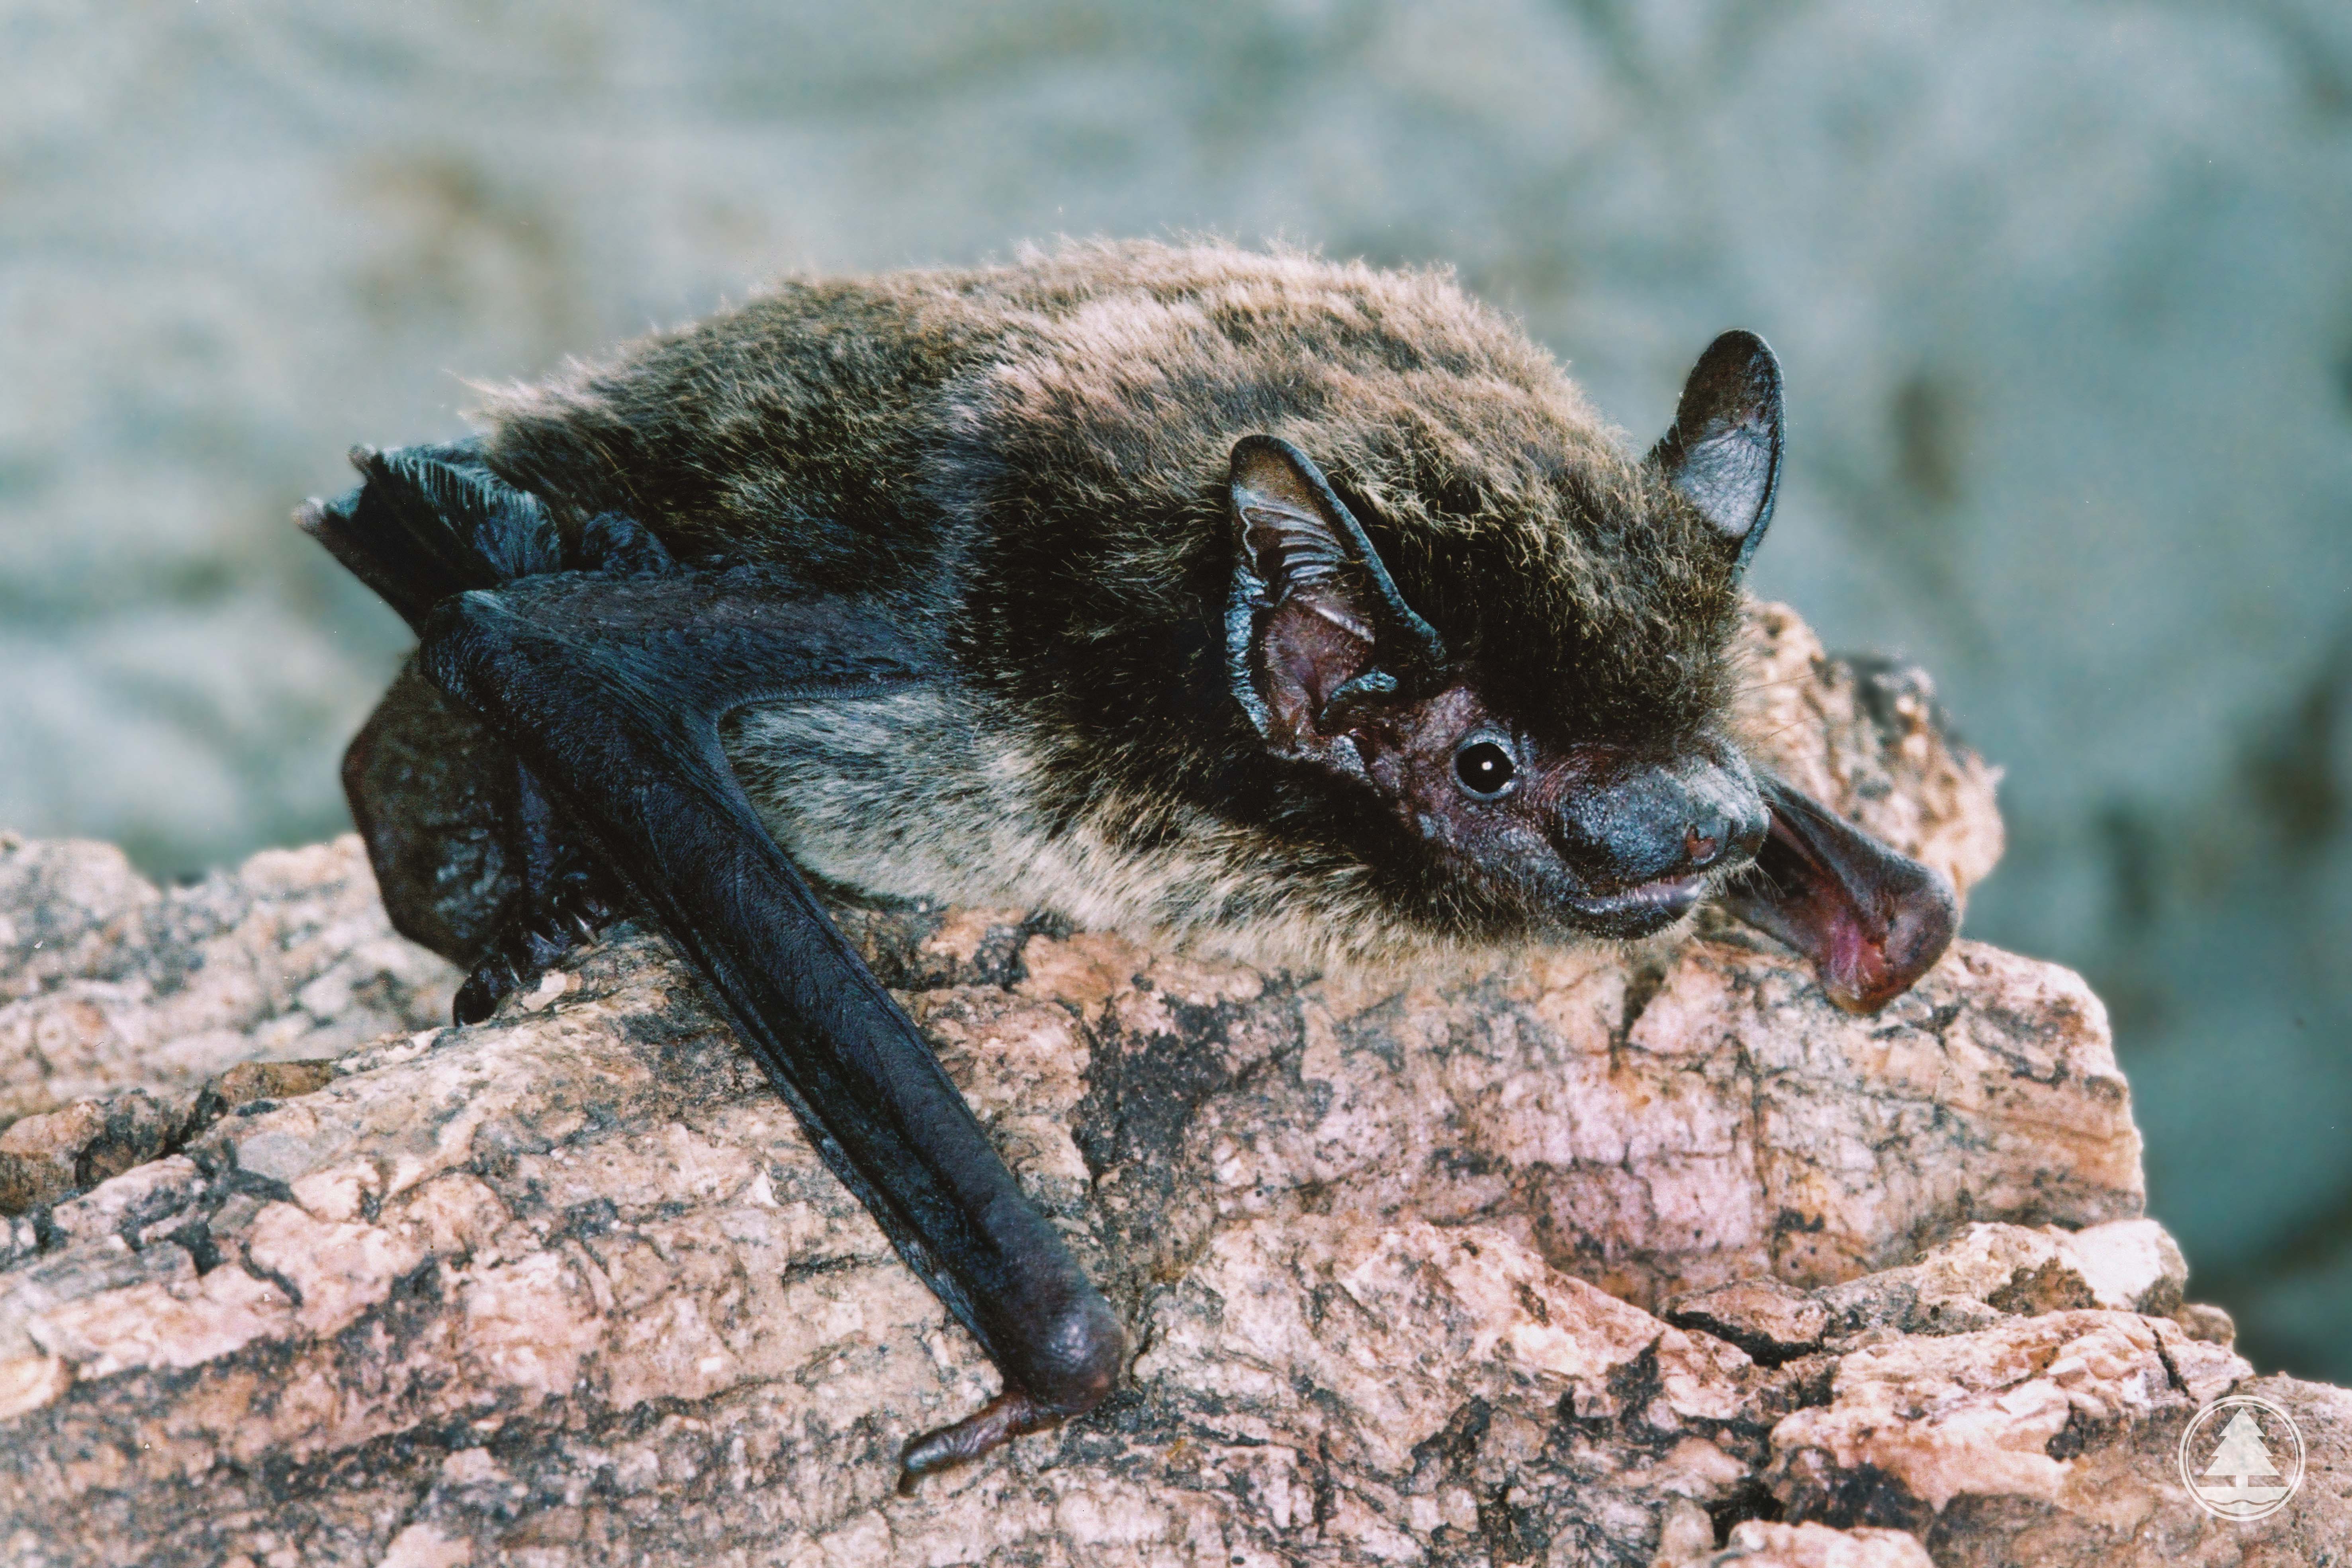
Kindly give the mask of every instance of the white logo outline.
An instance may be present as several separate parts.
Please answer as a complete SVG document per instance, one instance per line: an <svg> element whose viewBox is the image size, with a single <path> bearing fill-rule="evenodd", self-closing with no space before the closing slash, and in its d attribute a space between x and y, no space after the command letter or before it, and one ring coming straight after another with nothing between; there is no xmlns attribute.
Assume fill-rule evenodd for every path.
<svg viewBox="0 0 2352 1568"><path fill-rule="evenodd" d="M2274 1404L2249 1394L2221 1398L2200 1409L2183 1431L2177 1451L2177 1469L2191 1501L2211 1517L2234 1524L2254 1523L2276 1514L2298 1493L2307 1472L2303 1436L2294 1420ZM2236 1456L2248 1467L2227 1475L2228 1486L2201 1484L2190 1457L2190 1445L2215 1417L2235 1411L2204 1470L2208 1475L2229 1456ZM2254 1478L2281 1475L2253 1410L2270 1417L2284 1428L2293 1446L2292 1463L2284 1487L2257 1487L2249 1484Z"/></svg>

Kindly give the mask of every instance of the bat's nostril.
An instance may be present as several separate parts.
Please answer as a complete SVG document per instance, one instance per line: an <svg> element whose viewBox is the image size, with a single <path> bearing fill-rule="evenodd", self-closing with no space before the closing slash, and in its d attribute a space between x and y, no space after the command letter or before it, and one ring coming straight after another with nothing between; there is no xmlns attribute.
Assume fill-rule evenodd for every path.
<svg viewBox="0 0 2352 1568"><path fill-rule="evenodd" d="M1686 825L1683 841L1685 858L1692 869L1702 869L1713 864L1721 857L1727 836L1721 824L1717 822Z"/></svg>

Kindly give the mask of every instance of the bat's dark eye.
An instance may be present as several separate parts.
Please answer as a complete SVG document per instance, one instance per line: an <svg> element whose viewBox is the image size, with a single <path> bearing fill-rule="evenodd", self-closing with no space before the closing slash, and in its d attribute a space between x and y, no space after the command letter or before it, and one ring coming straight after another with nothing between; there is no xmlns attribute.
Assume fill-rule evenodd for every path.
<svg viewBox="0 0 2352 1568"><path fill-rule="evenodd" d="M1454 770L1460 784L1468 793L1480 798L1494 799L1508 790L1517 767L1512 755L1502 744L1491 740L1477 740L1462 746L1454 754Z"/></svg>

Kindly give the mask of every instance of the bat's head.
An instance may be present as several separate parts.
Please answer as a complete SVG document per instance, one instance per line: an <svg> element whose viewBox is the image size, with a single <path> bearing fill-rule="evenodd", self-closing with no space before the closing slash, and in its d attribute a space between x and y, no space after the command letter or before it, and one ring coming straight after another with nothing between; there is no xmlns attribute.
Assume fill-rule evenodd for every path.
<svg viewBox="0 0 2352 1568"><path fill-rule="evenodd" d="M1426 498L1384 494L1421 511L1422 526L1403 526L1361 489L1353 507L1307 452L1266 435L1246 437L1232 451L1229 484L1238 548L1226 625L1227 675L1234 695L1274 758L1346 780L1418 847L1427 901L1472 926L1627 938L1664 930L1734 879L1789 885L1761 922L1814 954L1840 1001L1872 1006L1906 987L1950 935L1950 902L1906 914L1883 898L1889 879L1858 834L1782 807L1785 788L1754 774L1729 731L1730 650L1741 573L1770 521L1782 453L1780 371L1762 340L1737 331L1717 340L1690 374L1674 426L1643 460L1602 472L1589 462L1563 462L1537 493L1498 498L1456 483L1439 527ZM1742 878L1764 856L1769 876Z"/></svg>

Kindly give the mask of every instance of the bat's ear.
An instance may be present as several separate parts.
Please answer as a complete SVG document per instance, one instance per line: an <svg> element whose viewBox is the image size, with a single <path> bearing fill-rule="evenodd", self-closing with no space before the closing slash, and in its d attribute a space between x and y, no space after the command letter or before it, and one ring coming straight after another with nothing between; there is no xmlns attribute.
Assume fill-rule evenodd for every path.
<svg viewBox="0 0 2352 1568"><path fill-rule="evenodd" d="M1721 334L1704 353L1687 378L1672 427L1652 450L1648 458L1736 549L1735 574L1743 570L1763 536L1773 510L1783 451L1783 396L1781 370L1769 346L1755 333L1737 330Z"/></svg>
<svg viewBox="0 0 2352 1568"><path fill-rule="evenodd" d="M1350 773L1361 770L1355 749L1342 739L1351 710L1403 695L1445 664L1444 646L1433 629L1407 605L1362 529L1314 463L1289 443L1266 436L1251 436L1232 452L1228 486L1236 543L1233 589L1225 625L1228 678L1236 699L1276 755L1318 761Z"/></svg>

